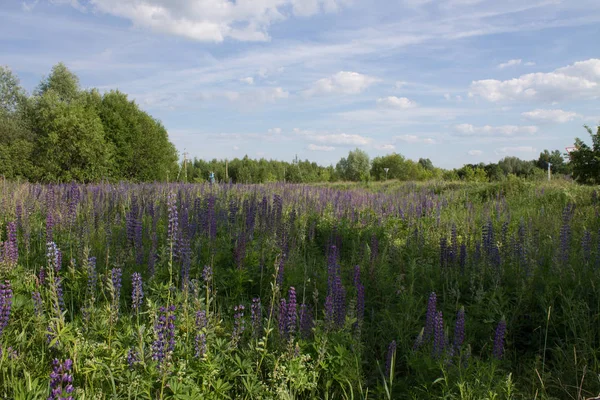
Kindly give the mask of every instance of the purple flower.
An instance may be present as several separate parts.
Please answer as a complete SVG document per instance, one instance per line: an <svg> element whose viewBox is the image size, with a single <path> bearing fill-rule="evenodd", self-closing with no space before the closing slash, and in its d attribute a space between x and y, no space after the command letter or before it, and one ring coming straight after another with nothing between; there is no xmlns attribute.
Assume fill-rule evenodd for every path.
<svg viewBox="0 0 600 400"><path fill-rule="evenodd" d="M141 274L137 272L132 274L132 307L137 313L142 305L144 295L143 291L142 278Z"/></svg>
<svg viewBox="0 0 600 400"><path fill-rule="evenodd" d="M35 291L33 292L32 293L32 298L34 305L34 312L36 316L41 316L43 311L43 303L40 292L39 291Z"/></svg>
<svg viewBox="0 0 600 400"><path fill-rule="evenodd" d="M96 261L96 257L91 257L88 259L87 270L88 277L87 284L87 292L89 297L93 297L95 293L97 285L97 280Z"/></svg>
<svg viewBox="0 0 600 400"><path fill-rule="evenodd" d="M53 269L54 273L57 274L60 272L62 261L62 255L56 244L53 242L48 242L47 245L47 256L48 268Z"/></svg>
<svg viewBox="0 0 600 400"><path fill-rule="evenodd" d="M111 294L112 296L112 305L114 310L118 312L120 292L122 285L122 272L121 268L113 268L111 271L111 281L113 290Z"/></svg>
<svg viewBox="0 0 600 400"><path fill-rule="evenodd" d="M393 365L393 359L395 358L396 348L396 341L394 340L389 344L387 353L386 364L386 378L389 377L392 370Z"/></svg>
<svg viewBox="0 0 600 400"><path fill-rule="evenodd" d="M251 319L253 335L256 339L262 335L262 309L261 302L260 298L255 298L252 300L251 311Z"/></svg>
<svg viewBox="0 0 600 400"><path fill-rule="evenodd" d="M53 359L53 369L50 375L50 395L47 400L72 400L73 398L72 394L74 390L73 384L73 378L70 372L72 367L72 361L68 359L61 363L58 359Z"/></svg>
<svg viewBox="0 0 600 400"><path fill-rule="evenodd" d="M14 221L8 223L7 228L7 240L4 244L4 261L12 266L16 266L18 259L18 248L17 233L16 224Z"/></svg>
<svg viewBox="0 0 600 400"><path fill-rule="evenodd" d="M465 339L465 312L464 307L461 307L457 314L454 331L454 343L453 343L455 351L460 351Z"/></svg>
<svg viewBox="0 0 600 400"><path fill-rule="evenodd" d="M507 325L506 327L506 322L503 318L498 324L496 328L495 333L493 352L494 357L499 360L503 358L504 350L504 342L506 331Z"/></svg>
<svg viewBox="0 0 600 400"><path fill-rule="evenodd" d="M212 279L213 273L212 267L208 265L205 265L203 269L202 276L203 280L209 285Z"/></svg>
<svg viewBox="0 0 600 400"><path fill-rule="evenodd" d="M140 357L138 352L134 348L130 348L128 351L127 358L127 362L131 370L132 369L134 368L136 364L140 363Z"/></svg>
<svg viewBox="0 0 600 400"><path fill-rule="evenodd" d="M296 326L296 317L297 307L296 296L296 292L294 287L290 287L288 295L287 314L286 331L287 335L293 336Z"/></svg>
<svg viewBox="0 0 600 400"><path fill-rule="evenodd" d="M11 286L10 281L6 280L4 284L0 284L0 336L1 336L9 321L12 307L13 296L13 292Z"/></svg>
<svg viewBox="0 0 600 400"><path fill-rule="evenodd" d="M171 355L175 348L175 306L171 305L168 309L165 307L160 307L157 320L154 326L155 340L152 345L152 359L157 362L157 367L160 369L164 365L165 359L170 359Z"/></svg>
<svg viewBox="0 0 600 400"><path fill-rule="evenodd" d="M244 316L244 305L239 305L234 307L234 325L232 335L232 341L236 347L245 329L243 316Z"/></svg>
<svg viewBox="0 0 600 400"><path fill-rule="evenodd" d="M168 214L168 243L173 249L176 245L178 230L178 216L177 201L175 193L171 192L168 196L167 202Z"/></svg>
<svg viewBox="0 0 600 400"><path fill-rule="evenodd" d="M437 297L435 293L436 292L432 292L429 297L428 301L426 319L425 327L424 332L424 340L427 341L431 338L434 332L435 320L437 309L436 310L437 304Z"/></svg>
<svg viewBox="0 0 600 400"><path fill-rule="evenodd" d="M201 357L205 354L206 350L206 335L204 330L207 326L208 322L206 316L206 311L197 311L195 319L196 328L198 332L195 337L195 357Z"/></svg>
<svg viewBox="0 0 600 400"><path fill-rule="evenodd" d="M434 358L439 358L442 356L445 346L445 342L446 342L445 338L442 311L437 311L434 321L434 332L433 355Z"/></svg>
<svg viewBox="0 0 600 400"><path fill-rule="evenodd" d="M288 336L286 331L287 325L287 303L284 297L283 299L280 299L279 314L278 321L278 325L280 337L284 338Z"/></svg>
<svg viewBox="0 0 600 400"><path fill-rule="evenodd" d="M302 338L307 339L311 336L312 332L313 324L313 320L312 315L310 310L306 304L302 303L300 307L299 316L300 334Z"/></svg>
<svg viewBox="0 0 600 400"><path fill-rule="evenodd" d="M60 316L65 309L64 297L62 285L62 279L58 277L55 277L54 282L54 286L53 286L58 302L58 306L59 308L57 309L55 304L55 314L56 316Z"/></svg>

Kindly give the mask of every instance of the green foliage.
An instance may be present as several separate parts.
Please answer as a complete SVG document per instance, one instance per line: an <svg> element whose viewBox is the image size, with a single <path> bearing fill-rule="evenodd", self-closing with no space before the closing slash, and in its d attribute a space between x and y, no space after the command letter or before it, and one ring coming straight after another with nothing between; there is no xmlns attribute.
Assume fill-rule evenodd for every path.
<svg viewBox="0 0 600 400"><path fill-rule="evenodd" d="M576 150L572 151L570 154L571 163L574 177L577 182L585 184L600 184L600 126L597 127L597 131L594 133L591 127L585 126L592 139L592 145L591 147L579 138L576 138L575 143Z"/></svg>
<svg viewBox="0 0 600 400"><path fill-rule="evenodd" d="M355 182L368 180L370 176L370 160L368 154L364 151L357 148L356 150L350 151L347 158L343 158L336 164L336 171L341 179Z"/></svg>
<svg viewBox="0 0 600 400"><path fill-rule="evenodd" d="M55 92L58 97L61 101L68 102L75 100L81 93L78 77L66 67L66 65L61 62L53 66L50 75L40 82L35 92L36 95L43 95L48 92L51 91Z"/></svg>
<svg viewBox="0 0 600 400"><path fill-rule="evenodd" d="M105 177L109 176L112 161L113 147L105 141L103 125L94 108L80 97L68 102L62 100L60 95L54 89L50 89L32 99L32 124L35 137L34 163L40 174L35 178L47 182L65 182L76 181L83 182L98 181Z"/></svg>
<svg viewBox="0 0 600 400"><path fill-rule="evenodd" d="M548 169L548 163L552 164L551 165L551 172L561 174L566 174L570 173L570 165L566 163L563 154L559 150L555 150L551 152L545 149L540 155L536 162L536 166L541 169Z"/></svg>

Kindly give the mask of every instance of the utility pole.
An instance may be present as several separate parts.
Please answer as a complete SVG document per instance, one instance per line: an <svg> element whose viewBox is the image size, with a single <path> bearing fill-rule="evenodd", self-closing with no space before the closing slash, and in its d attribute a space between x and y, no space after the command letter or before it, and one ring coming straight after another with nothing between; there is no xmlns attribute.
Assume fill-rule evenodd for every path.
<svg viewBox="0 0 600 400"><path fill-rule="evenodd" d="M387 166L385 169L384 167L384 169L386 176L386 180L387 182L387 177L389 169Z"/></svg>
<svg viewBox="0 0 600 400"><path fill-rule="evenodd" d="M552 180L551 179L551 165L552 165L549 161L548 164L548 181Z"/></svg>

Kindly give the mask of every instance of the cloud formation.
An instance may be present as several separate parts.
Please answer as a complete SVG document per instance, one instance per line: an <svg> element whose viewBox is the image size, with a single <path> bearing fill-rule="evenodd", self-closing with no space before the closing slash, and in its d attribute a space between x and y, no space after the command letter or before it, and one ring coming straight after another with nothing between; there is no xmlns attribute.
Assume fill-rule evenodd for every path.
<svg viewBox="0 0 600 400"><path fill-rule="evenodd" d="M527 112L523 112L521 115L525 118L530 120L537 121L545 123L565 123L573 120L582 117L582 116L574 112L565 111L560 109L537 109Z"/></svg>
<svg viewBox="0 0 600 400"><path fill-rule="evenodd" d="M488 125L482 126L475 126L471 124L459 124L454 126L454 132L456 136L505 136L528 135L532 135L538 132L538 127L534 126L520 126L512 125L492 126Z"/></svg>
<svg viewBox="0 0 600 400"><path fill-rule="evenodd" d="M553 72L543 73L542 72L526 74L516 78L503 81L492 79L473 81L470 86L469 97L480 97L491 102L508 101L512 100L527 101L537 100L546 101L559 101L567 99L590 99L600 97L600 59L589 59L584 61L580 61L565 67L557 69Z"/></svg>
<svg viewBox="0 0 600 400"><path fill-rule="evenodd" d="M332 94L357 94L362 92L374 83L379 81L379 79L374 77L355 72L345 71L341 71L329 77L316 81L311 88L305 91L305 95L310 96Z"/></svg>
<svg viewBox="0 0 600 400"><path fill-rule="evenodd" d="M379 98L376 103L381 106L392 108L405 109L413 108L417 106L415 102L405 97L388 96L384 98Z"/></svg>

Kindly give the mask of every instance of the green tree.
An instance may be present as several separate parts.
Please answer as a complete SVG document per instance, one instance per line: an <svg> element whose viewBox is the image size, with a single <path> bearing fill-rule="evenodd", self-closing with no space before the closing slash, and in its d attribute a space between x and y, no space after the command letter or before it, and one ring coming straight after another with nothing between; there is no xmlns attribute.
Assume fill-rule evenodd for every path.
<svg viewBox="0 0 600 400"><path fill-rule="evenodd" d="M39 85L36 91L36 95L42 95L49 91L54 91L60 100L69 102L77 98L81 92L78 77L73 73L62 63L57 63L52 69L50 75L43 80Z"/></svg>
<svg viewBox="0 0 600 400"><path fill-rule="evenodd" d="M33 174L32 154L33 146L33 138L25 117L27 96L25 92L21 86L18 77L7 67L0 66L0 174L10 179L19 178L30 179Z"/></svg>
<svg viewBox="0 0 600 400"><path fill-rule="evenodd" d="M592 142L592 147L589 146L579 138L575 138L575 145L576 149L570 153L570 156L574 179L579 183L588 184L600 184L600 126L597 127L597 131L594 133L591 127L586 125L585 128L591 136Z"/></svg>
<svg viewBox="0 0 600 400"><path fill-rule="evenodd" d="M94 108L89 106L83 99L67 102L63 101L60 95L55 90L49 90L32 100L32 125L35 136L34 162L37 167L37 178L42 181L51 182L60 181L64 182L73 181L87 182L101 180L109 175L112 153L112 145L104 140L104 132L101 120L98 117Z"/></svg>
<svg viewBox="0 0 600 400"><path fill-rule="evenodd" d="M364 151L357 148L356 150L350 151L347 158L342 158L336 166L336 170L342 179L350 181L355 181L368 180L370 176L370 160L368 154Z"/></svg>
<svg viewBox="0 0 600 400"><path fill-rule="evenodd" d="M565 161L563 156L559 150L555 150L551 152L547 150L544 150L536 161L536 165L538 168L546 170L548 166L548 163L551 163L551 171L555 173L564 174L568 174L570 171L569 165Z"/></svg>
<svg viewBox="0 0 600 400"><path fill-rule="evenodd" d="M110 91L103 96L99 103L92 95L88 96L87 102L96 105L98 114L103 126L107 142L111 143L115 150L112 174L114 178L127 180L142 181L165 180L168 176L173 180L178 172L176 150L168 138L168 134L162 124L140 109L135 102L129 101L126 94L118 91Z"/></svg>

